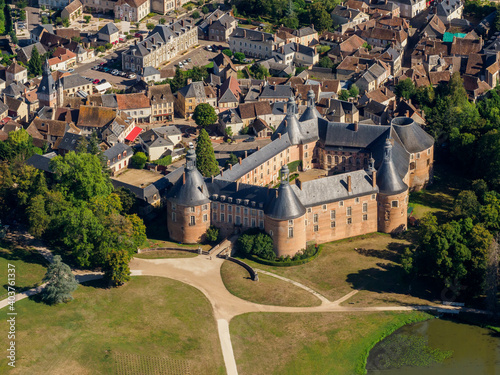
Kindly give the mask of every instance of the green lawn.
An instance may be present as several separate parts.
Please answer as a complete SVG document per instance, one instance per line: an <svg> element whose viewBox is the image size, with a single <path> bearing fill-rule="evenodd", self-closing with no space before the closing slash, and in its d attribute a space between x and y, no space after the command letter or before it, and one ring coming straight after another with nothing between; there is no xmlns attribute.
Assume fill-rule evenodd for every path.
<svg viewBox="0 0 500 375"><path fill-rule="evenodd" d="M356 289L361 291L343 304L353 303L360 306L406 304L428 304L431 296L427 289L416 285L412 285L412 295L409 294L409 284L400 265L400 255L406 247L412 246L410 242L404 239L396 239L387 234L375 233L349 239L323 244L321 253L317 258L306 264L290 267L275 267L263 265L249 260L243 260L253 267L269 271L299 282L322 294L332 301L338 299Z"/></svg>
<svg viewBox="0 0 500 375"><path fill-rule="evenodd" d="M0 300L7 298L7 281L6 279L8 264L14 265L16 270L15 277L16 291L19 292L30 289L39 285L45 275L47 262L45 260L39 253L34 250L15 246L6 242L0 242L0 274L5 275L2 279L1 283L2 287L0 290Z"/></svg>
<svg viewBox="0 0 500 375"><path fill-rule="evenodd" d="M363 374L369 350L380 340L398 328L410 322L428 319L430 315L420 312L381 312L377 313L359 312L357 313L253 313L234 317L230 324L231 336L239 374L242 375L299 374L303 375L334 374L344 375Z"/></svg>
<svg viewBox="0 0 500 375"><path fill-rule="evenodd" d="M49 306L26 299L17 303L17 373L28 374L72 375L87 374L139 374L143 375L159 373L159 369L152 369L155 363L170 363L176 359L181 366L189 366L191 374L224 374L225 370L215 322L210 304L202 293L191 286L165 278L145 277L133 277L130 282L120 288L104 289L96 282L81 285L74 294L75 300L67 304ZM7 373L6 356L1 356L0 361L0 373ZM1 319L0 330L7 333L7 319ZM115 361L129 369L124 372L116 368ZM133 367L142 362L141 369Z"/></svg>
<svg viewBox="0 0 500 375"><path fill-rule="evenodd" d="M196 257L197 255L196 253L192 253L183 251L169 250L156 250L152 251L149 251L135 255L136 258L147 259L153 259L174 258L187 258Z"/></svg>
<svg viewBox="0 0 500 375"><path fill-rule="evenodd" d="M259 281L252 281L247 270L241 266L229 261L225 261L221 268L221 276L225 286L231 293L238 297L252 302L269 305L288 306L315 306L320 305L321 301L312 294L292 284L264 274L259 274Z"/></svg>

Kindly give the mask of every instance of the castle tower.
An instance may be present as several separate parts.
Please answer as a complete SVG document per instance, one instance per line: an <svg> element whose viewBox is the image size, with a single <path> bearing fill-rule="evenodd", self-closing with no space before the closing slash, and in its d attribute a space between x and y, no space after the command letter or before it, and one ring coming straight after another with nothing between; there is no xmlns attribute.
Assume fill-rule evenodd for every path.
<svg viewBox="0 0 500 375"><path fill-rule="evenodd" d="M210 206L209 193L203 177L196 167L196 156L193 146L187 151L186 163L183 175L176 183L167 196L167 224L169 235L172 240L184 243L197 243L203 240L205 234L211 223Z"/></svg>
<svg viewBox="0 0 500 375"><path fill-rule="evenodd" d="M51 73L49 65L47 59L43 67L43 74L42 79L37 90L37 95L39 102L40 109L45 106L54 107L58 106L57 105L57 90L56 85Z"/></svg>
<svg viewBox="0 0 500 375"><path fill-rule="evenodd" d="M284 119L273 134L271 138L273 140L277 139L280 135L288 134L291 145L297 145L301 143L303 139L303 136L301 131L299 122L296 115L296 103L294 98L291 96L287 103L286 110L286 115Z"/></svg>
<svg viewBox="0 0 500 375"><path fill-rule="evenodd" d="M408 186L402 180L398 173L394 164L392 153L393 146L391 137L385 141L384 152L384 158L378 172L372 172L372 178L376 178L376 183L379 188L378 201L378 232L392 233L407 229Z"/></svg>
<svg viewBox="0 0 500 375"><path fill-rule="evenodd" d="M265 231L273 238L274 246L274 250L278 256L294 256L300 249L305 249L306 245L305 216L306 210L293 191L289 183L289 170L286 164L281 168L281 183L279 188L272 192L264 212L265 216Z"/></svg>
<svg viewBox="0 0 500 375"><path fill-rule="evenodd" d="M307 107L306 109L301 116L299 120L301 122L321 118L321 114L319 112L316 108L315 103L315 95L313 90L309 90L307 96Z"/></svg>

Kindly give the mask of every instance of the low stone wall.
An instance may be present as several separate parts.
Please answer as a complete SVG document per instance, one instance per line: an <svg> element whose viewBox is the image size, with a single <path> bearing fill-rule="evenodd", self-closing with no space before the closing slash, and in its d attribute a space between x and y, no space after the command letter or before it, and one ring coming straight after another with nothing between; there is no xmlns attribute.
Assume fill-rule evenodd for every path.
<svg viewBox="0 0 500 375"><path fill-rule="evenodd" d="M225 256L224 259L231 261L243 267L249 272L250 276L253 281L258 281L258 275L256 271L249 265L238 259L234 258L230 256Z"/></svg>
<svg viewBox="0 0 500 375"><path fill-rule="evenodd" d="M204 255L209 255L209 252L205 251L204 252L201 248L199 249L191 249L179 247L157 247L159 248L155 248L139 249L138 251L139 255L141 253L152 251L166 250L177 251L181 251L199 254Z"/></svg>

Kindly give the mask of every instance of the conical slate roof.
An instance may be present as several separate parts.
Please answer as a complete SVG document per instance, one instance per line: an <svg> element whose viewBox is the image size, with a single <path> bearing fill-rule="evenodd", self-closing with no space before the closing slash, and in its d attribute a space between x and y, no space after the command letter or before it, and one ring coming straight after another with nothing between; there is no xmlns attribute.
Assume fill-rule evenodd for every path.
<svg viewBox="0 0 500 375"><path fill-rule="evenodd" d="M281 184L275 194L271 194L269 201L267 203L264 211L266 215L274 219L281 220L289 220L297 218L304 215L307 211L293 191L288 181L289 171L286 165L281 169L282 179Z"/></svg>
<svg viewBox="0 0 500 375"><path fill-rule="evenodd" d="M196 167L196 155L194 149L190 148L187 153L186 160L186 164L183 177L179 178L179 179L169 193L167 198L172 202L180 205L191 206L196 206L210 202L209 197L209 193L203 177Z"/></svg>
<svg viewBox="0 0 500 375"><path fill-rule="evenodd" d="M301 122L314 119L321 118L321 116L315 105L315 97L313 89L308 91L307 100L307 107L306 109L301 116L299 120Z"/></svg>
<svg viewBox="0 0 500 375"><path fill-rule="evenodd" d="M385 143L384 150L384 158L377 173L377 184L379 188L380 193L387 194L397 194L402 192L408 189L408 187L402 180L398 173L392 158L392 140L389 138L387 138Z"/></svg>
<svg viewBox="0 0 500 375"><path fill-rule="evenodd" d="M55 92L56 90L56 85L51 73L48 62L47 60L44 64L43 69L43 74L42 79L37 90L37 93L40 93L49 95Z"/></svg>
<svg viewBox="0 0 500 375"><path fill-rule="evenodd" d="M271 138L273 140L279 137L279 134L283 134L288 133L291 144L294 145L300 144L302 142L303 136L301 131L299 122L296 116L296 105L295 100L292 96L287 103L287 113L284 119L278 127L278 128Z"/></svg>
<svg viewBox="0 0 500 375"><path fill-rule="evenodd" d="M411 153L421 152L431 147L434 143L434 138L422 129L420 125L415 122L412 118L406 117L397 117L392 120L391 125L401 140L406 150Z"/></svg>

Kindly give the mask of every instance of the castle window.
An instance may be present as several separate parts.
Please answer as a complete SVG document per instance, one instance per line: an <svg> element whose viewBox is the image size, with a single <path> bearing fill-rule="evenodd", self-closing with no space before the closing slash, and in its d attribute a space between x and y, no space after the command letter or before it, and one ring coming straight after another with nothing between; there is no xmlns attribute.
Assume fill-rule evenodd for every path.
<svg viewBox="0 0 500 375"><path fill-rule="evenodd" d="M344 205L344 201L339 201L339 207L343 207Z"/></svg>
<svg viewBox="0 0 500 375"><path fill-rule="evenodd" d="M264 229L264 222L265 221L261 220L260 219L259 224L260 229Z"/></svg>
<svg viewBox="0 0 500 375"><path fill-rule="evenodd" d="M261 210L259 210L259 218L262 218L263 216L263 211Z"/></svg>
<svg viewBox="0 0 500 375"><path fill-rule="evenodd" d="M225 215L226 214L222 213L220 215L220 221L223 222L225 221Z"/></svg>
<svg viewBox="0 0 500 375"><path fill-rule="evenodd" d="M213 221L216 221L217 219L217 213L215 212L213 212Z"/></svg>
<svg viewBox="0 0 500 375"><path fill-rule="evenodd" d="M176 205L177 204L173 203L171 205L172 210L176 210Z"/></svg>
<svg viewBox="0 0 500 375"><path fill-rule="evenodd" d="M430 159L427 159L427 166L430 166Z"/></svg>
<svg viewBox="0 0 500 375"><path fill-rule="evenodd" d="M217 203L212 203L212 208L215 210L217 210Z"/></svg>
<svg viewBox="0 0 500 375"><path fill-rule="evenodd" d="M420 159L420 153L417 153L417 159Z"/></svg>
<svg viewBox="0 0 500 375"><path fill-rule="evenodd" d="M195 207L193 206L191 207L190 208L190 212L195 212Z"/></svg>
<svg viewBox="0 0 500 375"><path fill-rule="evenodd" d="M244 226L247 227L248 227L248 218L246 217L244 217Z"/></svg>
<svg viewBox="0 0 500 375"><path fill-rule="evenodd" d="M318 225L314 225L313 230L315 231L313 232L318 232L319 228L319 226Z"/></svg>
<svg viewBox="0 0 500 375"><path fill-rule="evenodd" d="M294 222L293 220L288 220L288 224L289 226L293 226Z"/></svg>
<svg viewBox="0 0 500 375"><path fill-rule="evenodd" d="M236 216L235 219L235 223L236 225L240 225L241 223L241 218L240 216Z"/></svg>
<svg viewBox="0 0 500 375"><path fill-rule="evenodd" d="M220 205L220 210L223 211L225 210L225 205L223 204Z"/></svg>
<svg viewBox="0 0 500 375"><path fill-rule="evenodd" d="M367 203L363 203L362 208L362 212L367 212Z"/></svg>
<svg viewBox="0 0 500 375"><path fill-rule="evenodd" d="M232 206L230 205L229 204L227 208L228 212L228 213L232 213Z"/></svg>
<svg viewBox="0 0 500 375"><path fill-rule="evenodd" d="M288 238L293 238L293 227L289 227L288 230Z"/></svg>
<svg viewBox="0 0 500 375"><path fill-rule="evenodd" d="M346 212L347 216L351 216L352 214L352 207L348 206L350 207L347 207Z"/></svg>
<svg viewBox="0 0 500 375"><path fill-rule="evenodd" d="M405 203L408 203L408 197L405 197Z"/></svg>
<svg viewBox="0 0 500 375"><path fill-rule="evenodd" d="M314 214L313 218L313 222L316 223L318 223L318 214Z"/></svg>
<svg viewBox="0 0 500 375"><path fill-rule="evenodd" d="M325 212L327 210L327 206L325 203L322 207L322 208Z"/></svg>
<svg viewBox="0 0 500 375"><path fill-rule="evenodd" d="M206 204L202 206L202 210L205 211L208 209L208 205Z"/></svg>
<svg viewBox="0 0 500 375"><path fill-rule="evenodd" d="M334 220L336 217L336 212L335 210L331 210L330 214L331 220Z"/></svg>
<svg viewBox="0 0 500 375"><path fill-rule="evenodd" d="M431 150L430 147L427 151L427 155L430 155L431 154Z"/></svg>
<svg viewBox="0 0 500 375"><path fill-rule="evenodd" d="M336 226L336 222L335 221L331 221L331 228L335 228Z"/></svg>
<svg viewBox="0 0 500 375"><path fill-rule="evenodd" d="M308 156L308 152L305 152L305 158L309 157Z"/></svg>
<svg viewBox="0 0 500 375"><path fill-rule="evenodd" d="M332 163L332 159L331 155L328 155L327 158L327 163L330 164Z"/></svg>
<svg viewBox="0 0 500 375"><path fill-rule="evenodd" d="M248 208L245 207L244 210L244 215L248 215Z"/></svg>
<svg viewBox="0 0 500 375"><path fill-rule="evenodd" d="M397 208L399 206L399 202L397 200L393 200L391 203L391 207L393 208Z"/></svg>
<svg viewBox="0 0 500 375"><path fill-rule="evenodd" d="M271 237L273 236L273 232L271 229L269 233Z"/></svg>
<svg viewBox="0 0 500 375"><path fill-rule="evenodd" d="M175 222L176 222L176 213L174 212L172 212L172 221Z"/></svg>
<svg viewBox="0 0 500 375"><path fill-rule="evenodd" d="M363 214L363 221L367 221L368 219L367 214Z"/></svg>
<svg viewBox="0 0 500 375"><path fill-rule="evenodd" d="M359 197L357 198L355 198L355 202L357 205L360 201Z"/></svg>
<svg viewBox="0 0 500 375"><path fill-rule="evenodd" d="M312 208L308 207L310 208L307 208L307 212L310 213L312 212Z"/></svg>
<svg viewBox="0 0 500 375"><path fill-rule="evenodd" d="M307 150L308 149L308 145L306 145L303 147Z"/></svg>
<svg viewBox="0 0 500 375"><path fill-rule="evenodd" d="M251 225L252 227L256 227L256 220L257 219L253 218L251 220Z"/></svg>
<svg viewBox="0 0 500 375"><path fill-rule="evenodd" d="M228 223L232 223L232 216L230 213L228 216Z"/></svg>
<svg viewBox="0 0 500 375"><path fill-rule="evenodd" d="M240 214L240 207L238 206L236 206L236 214Z"/></svg>
<svg viewBox="0 0 500 375"><path fill-rule="evenodd" d="M190 216L190 226L194 226L196 223L195 216Z"/></svg>
<svg viewBox="0 0 500 375"><path fill-rule="evenodd" d="M349 217L347 219L347 224L350 225L352 224L352 219L353 218Z"/></svg>
<svg viewBox="0 0 500 375"><path fill-rule="evenodd" d="M375 200L376 198L376 194L372 194L371 197L372 200Z"/></svg>
<svg viewBox="0 0 500 375"><path fill-rule="evenodd" d="M208 216L209 215L205 214L203 216L203 222L207 222L208 220Z"/></svg>

